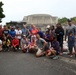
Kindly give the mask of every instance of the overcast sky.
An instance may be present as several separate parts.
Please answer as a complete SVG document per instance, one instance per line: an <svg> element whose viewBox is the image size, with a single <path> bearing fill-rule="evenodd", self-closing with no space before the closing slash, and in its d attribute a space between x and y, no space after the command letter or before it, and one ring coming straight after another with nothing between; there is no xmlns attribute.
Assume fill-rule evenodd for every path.
<svg viewBox="0 0 76 75"><path fill-rule="evenodd" d="M1 1L5 4L3 5L4 13L6 16L2 21L3 21L2 24L5 24L6 22L13 21L20 21L24 18L22 17L33 14L49 14L53 16L57 16L61 18L62 17L66 17L70 18L71 17L76 16L76 0L0 0Z"/></svg>

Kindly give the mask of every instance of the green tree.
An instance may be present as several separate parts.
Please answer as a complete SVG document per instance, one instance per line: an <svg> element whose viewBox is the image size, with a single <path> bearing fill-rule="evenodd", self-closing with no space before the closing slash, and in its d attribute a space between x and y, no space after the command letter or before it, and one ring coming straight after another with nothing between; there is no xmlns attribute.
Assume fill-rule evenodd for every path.
<svg viewBox="0 0 76 75"><path fill-rule="evenodd" d="M62 24L66 24L68 19L69 18L63 17L65 18L59 18L58 22Z"/></svg>
<svg viewBox="0 0 76 75"><path fill-rule="evenodd" d="M2 18L6 17L5 16L3 13L3 9L2 6L4 5L1 1L0 4L0 24L2 22Z"/></svg>
<svg viewBox="0 0 76 75"><path fill-rule="evenodd" d="M74 17L72 18L71 19L74 24L76 24L76 17Z"/></svg>

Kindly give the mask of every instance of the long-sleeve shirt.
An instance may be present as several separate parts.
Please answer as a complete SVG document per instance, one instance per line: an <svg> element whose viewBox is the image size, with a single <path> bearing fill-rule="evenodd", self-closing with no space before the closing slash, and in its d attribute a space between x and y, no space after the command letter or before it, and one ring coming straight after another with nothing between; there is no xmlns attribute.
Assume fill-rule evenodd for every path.
<svg viewBox="0 0 76 75"><path fill-rule="evenodd" d="M58 41L53 41L51 45L57 52L58 53L60 53L60 45Z"/></svg>
<svg viewBox="0 0 76 75"><path fill-rule="evenodd" d="M19 40L16 38L12 40L12 46L19 46Z"/></svg>

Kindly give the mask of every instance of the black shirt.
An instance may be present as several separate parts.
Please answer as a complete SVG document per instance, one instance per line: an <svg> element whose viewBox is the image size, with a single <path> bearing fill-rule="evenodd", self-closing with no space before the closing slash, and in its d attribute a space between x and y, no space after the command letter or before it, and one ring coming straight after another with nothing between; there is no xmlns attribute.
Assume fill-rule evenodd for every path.
<svg viewBox="0 0 76 75"><path fill-rule="evenodd" d="M9 33L9 30L3 30L3 33L6 37Z"/></svg>

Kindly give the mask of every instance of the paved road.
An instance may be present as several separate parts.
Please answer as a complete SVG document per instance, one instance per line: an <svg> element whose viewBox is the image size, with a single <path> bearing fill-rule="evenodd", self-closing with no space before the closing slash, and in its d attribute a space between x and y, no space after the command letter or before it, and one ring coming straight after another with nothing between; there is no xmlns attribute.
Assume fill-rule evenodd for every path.
<svg viewBox="0 0 76 75"><path fill-rule="evenodd" d="M61 57L57 60L53 60L46 57L44 57L36 58L33 54L29 54L29 53L24 54L20 52L3 52L5 53L1 52L0 55L0 75L76 75L76 61L74 58L73 60L65 57ZM74 60L74 64L73 62Z"/></svg>

